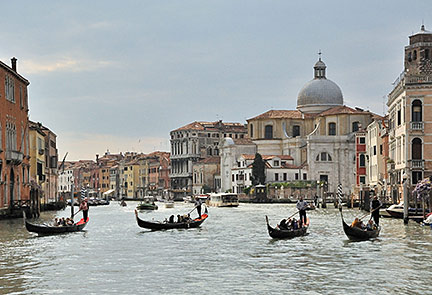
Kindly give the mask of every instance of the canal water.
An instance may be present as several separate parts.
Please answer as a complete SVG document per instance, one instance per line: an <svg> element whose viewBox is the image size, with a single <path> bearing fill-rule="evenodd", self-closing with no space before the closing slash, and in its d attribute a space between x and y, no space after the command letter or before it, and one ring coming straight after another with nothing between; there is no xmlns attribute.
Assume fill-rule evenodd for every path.
<svg viewBox="0 0 432 295"><path fill-rule="evenodd" d="M272 225L296 211L293 204L242 204L237 208L210 208L208 219L197 229L150 232L137 226L133 210L137 202L129 202L127 207L120 207L116 201L107 206L90 207L90 221L84 232L40 237L26 231L22 220L0 220L0 294L431 294L432 262L432 230L412 222L406 227L400 219L381 219L383 229L378 239L361 242L349 242L343 231L339 211L331 208L308 211L311 223L308 235L290 240L272 240L268 235L264 219L267 214ZM159 210L140 213L140 218L148 220L162 220L172 214L186 213L193 208L193 204L176 203L174 208L167 209L160 203ZM55 216L66 216L71 213L69 207L64 211L43 213L42 220L49 220ZM344 209L344 217L348 222L364 213L354 209Z"/></svg>

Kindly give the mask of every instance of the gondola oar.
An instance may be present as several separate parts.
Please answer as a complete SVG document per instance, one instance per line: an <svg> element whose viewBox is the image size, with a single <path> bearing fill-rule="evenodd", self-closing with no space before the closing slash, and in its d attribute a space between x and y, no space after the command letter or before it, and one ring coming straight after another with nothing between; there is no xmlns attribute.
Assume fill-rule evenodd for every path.
<svg viewBox="0 0 432 295"><path fill-rule="evenodd" d="M360 218L358 219L361 220L367 216L368 215L380 208L382 205L379 206L371 211L367 213Z"/></svg>
<svg viewBox="0 0 432 295"><path fill-rule="evenodd" d="M83 209L80 209L70 217L72 218Z"/></svg>
<svg viewBox="0 0 432 295"><path fill-rule="evenodd" d="M300 212L298 211L296 212L287 218L286 217L287 221L289 219L298 213Z"/></svg>

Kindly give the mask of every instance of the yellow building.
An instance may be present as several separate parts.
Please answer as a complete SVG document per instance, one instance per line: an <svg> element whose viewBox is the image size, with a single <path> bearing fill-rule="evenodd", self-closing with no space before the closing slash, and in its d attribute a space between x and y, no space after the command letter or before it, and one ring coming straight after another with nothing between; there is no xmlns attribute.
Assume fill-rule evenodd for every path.
<svg viewBox="0 0 432 295"><path fill-rule="evenodd" d="M35 181L43 190L45 181L46 180L45 169L45 134L42 130L42 124L29 121L29 127L30 163L30 179ZM44 196L41 201L42 205L47 202Z"/></svg>

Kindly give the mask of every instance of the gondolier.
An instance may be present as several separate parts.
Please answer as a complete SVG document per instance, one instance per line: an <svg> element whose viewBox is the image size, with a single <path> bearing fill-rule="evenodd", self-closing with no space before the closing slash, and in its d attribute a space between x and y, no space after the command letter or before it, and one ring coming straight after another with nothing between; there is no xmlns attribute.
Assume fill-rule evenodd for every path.
<svg viewBox="0 0 432 295"><path fill-rule="evenodd" d="M197 210L197 212L199 216L200 219L201 217L201 207L202 203L199 197L196 197L195 200L195 206Z"/></svg>
<svg viewBox="0 0 432 295"><path fill-rule="evenodd" d="M379 224L379 209L382 205L383 204L379 201L377 196L374 196L373 200L372 200L370 205L371 211L371 219L373 218L376 225L378 226Z"/></svg>
<svg viewBox="0 0 432 295"><path fill-rule="evenodd" d="M304 201L302 196L300 196L300 198L298 201L296 206L299 211L300 218L301 222L302 225L307 223L306 210L308 208L308 204L305 200Z"/></svg>
<svg viewBox="0 0 432 295"><path fill-rule="evenodd" d="M83 200L80 205L79 209L82 210L83 214L83 218L84 222L86 222L88 217L88 212L89 208L88 207L87 199L83 199Z"/></svg>

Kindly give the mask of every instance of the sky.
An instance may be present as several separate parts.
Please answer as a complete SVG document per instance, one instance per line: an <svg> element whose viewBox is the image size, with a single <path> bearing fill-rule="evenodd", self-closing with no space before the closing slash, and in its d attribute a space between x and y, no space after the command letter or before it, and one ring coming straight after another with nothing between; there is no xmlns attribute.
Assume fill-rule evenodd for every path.
<svg viewBox="0 0 432 295"><path fill-rule="evenodd" d="M18 72L29 81L29 116L31 121L40 122L56 134L59 160L68 152L67 160L94 159L99 154L133 151L147 153L157 150L169 151L169 132L194 121L212 121L241 122L272 109L295 109L298 93L305 83L313 79L313 68L320 50L327 67L327 78L337 83L343 92L345 105L367 109L381 115L386 111L386 96L392 89L392 84L403 70L403 54L409 35L419 31L423 22L427 30L432 30L432 1L273 1L199 0L129 1L41 1L26 0L22 1L2 1L2 16L0 20L0 60L10 66L11 57L16 57Z"/></svg>

